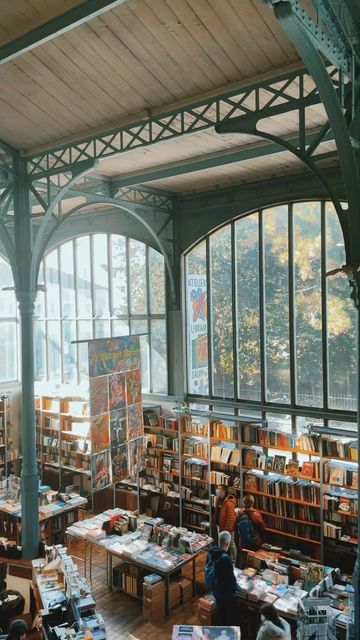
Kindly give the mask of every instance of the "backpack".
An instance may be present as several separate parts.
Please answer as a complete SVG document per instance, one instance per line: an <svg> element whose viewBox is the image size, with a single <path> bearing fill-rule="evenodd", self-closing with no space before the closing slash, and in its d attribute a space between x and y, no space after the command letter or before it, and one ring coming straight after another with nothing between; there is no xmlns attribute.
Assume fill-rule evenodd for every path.
<svg viewBox="0 0 360 640"><path fill-rule="evenodd" d="M252 546L253 545L258 534L254 526L250 516L245 513L240 517L238 524L238 533L242 547Z"/></svg>
<svg viewBox="0 0 360 640"><path fill-rule="evenodd" d="M222 557L227 556L227 552L222 552L220 556L214 561L211 555L205 567L205 583L208 590L214 592L216 588L216 583L217 579L216 574L216 567L218 562Z"/></svg>

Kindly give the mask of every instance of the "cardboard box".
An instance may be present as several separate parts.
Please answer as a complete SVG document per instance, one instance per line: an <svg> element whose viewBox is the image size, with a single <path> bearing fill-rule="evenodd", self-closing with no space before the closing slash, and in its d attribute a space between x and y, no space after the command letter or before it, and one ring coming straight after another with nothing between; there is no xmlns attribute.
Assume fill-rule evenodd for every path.
<svg viewBox="0 0 360 640"><path fill-rule="evenodd" d="M156 622L160 619L165 618L165 599L164 594L149 598L143 596L143 617L147 620L151 622Z"/></svg>
<svg viewBox="0 0 360 640"><path fill-rule="evenodd" d="M160 596L164 599L165 595L165 584L164 580L162 580L154 584L150 585L146 584L148 583L143 583L143 597L148 599L150 600L157 597L161 597Z"/></svg>
<svg viewBox="0 0 360 640"><path fill-rule="evenodd" d="M192 582L186 578L182 578L181 581L171 582L169 588L169 609L192 598Z"/></svg>
<svg viewBox="0 0 360 640"><path fill-rule="evenodd" d="M216 622L216 609L211 611L203 609L199 605L198 610L198 615L199 625L208 626L215 626Z"/></svg>

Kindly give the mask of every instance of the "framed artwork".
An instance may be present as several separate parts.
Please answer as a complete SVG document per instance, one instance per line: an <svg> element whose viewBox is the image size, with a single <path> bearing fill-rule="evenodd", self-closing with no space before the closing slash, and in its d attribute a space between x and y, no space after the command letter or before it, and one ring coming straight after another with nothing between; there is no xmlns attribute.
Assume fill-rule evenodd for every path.
<svg viewBox="0 0 360 640"><path fill-rule="evenodd" d="M128 464L127 449L126 444L113 448L111 451L112 477L112 482L114 483L118 482L124 478L128 476Z"/></svg>
<svg viewBox="0 0 360 640"><path fill-rule="evenodd" d="M108 376L100 376L102 377L90 378L89 381L90 411L90 415L94 416L105 413L109 410L108 387Z"/></svg>
<svg viewBox="0 0 360 640"><path fill-rule="evenodd" d="M110 412L110 439L112 447L125 443L127 436L127 412L126 408L122 408L115 411Z"/></svg>
<svg viewBox="0 0 360 640"><path fill-rule="evenodd" d="M136 405L132 405L127 408L127 439L130 440L143 436L143 424L142 407L141 403Z"/></svg>
<svg viewBox="0 0 360 640"><path fill-rule="evenodd" d="M109 423L109 415L110 414L107 413L97 416L91 418L91 422L90 429L91 439L92 453L96 453L105 449L109 448L110 444Z"/></svg>
<svg viewBox="0 0 360 640"><path fill-rule="evenodd" d="M92 489L97 490L105 487L110 484L110 454L109 450L105 450L92 456L91 462L92 482Z"/></svg>
<svg viewBox="0 0 360 640"><path fill-rule="evenodd" d="M126 406L126 396L125 377L125 373L116 373L108 377L109 389L109 410L112 411Z"/></svg>

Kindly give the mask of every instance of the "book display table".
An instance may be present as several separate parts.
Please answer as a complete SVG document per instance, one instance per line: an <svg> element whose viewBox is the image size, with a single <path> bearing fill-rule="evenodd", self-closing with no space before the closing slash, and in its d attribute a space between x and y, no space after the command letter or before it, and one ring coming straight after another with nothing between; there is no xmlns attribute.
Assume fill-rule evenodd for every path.
<svg viewBox="0 0 360 640"><path fill-rule="evenodd" d="M183 625L174 625L173 627L172 640L241 640L241 633L239 627L230 626L205 626Z"/></svg>
<svg viewBox="0 0 360 640"><path fill-rule="evenodd" d="M137 518L121 509L111 509L92 518L75 523L67 529L68 545L70 549L70 538L83 539L85 544L85 576L88 568L91 581L92 549L94 545L105 549L107 556L106 576L108 589L112 590L113 580L113 558L117 558L138 569L138 581L142 581L144 574L154 572L163 578L165 583L165 614L169 613L169 592L170 578L187 564L192 563L192 577L193 593L195 593L195 564L198 554L208 548L212 541L207 535L190 532L183 528L179 528L166 525L158 519L142 517ZM131 523L132 531L125 532L122 522ZM122 528L123 536L112 532ZM130 592L140 598L140 587L135 594Z"/></svg>
<svg viewBox="0 0 360 640"><path fill-rule="evenodd" d="M63 493L53 490L47 486L39 487L39 520L41 540L49 544L62 542L66 528L78 518L78 508L87 506L87 499L75 492L69 493ZM8 477L6 486L0 494L0 534L8 538L15 540L17 544L21 544L21 515L20 482L20 478Z"/></svg>

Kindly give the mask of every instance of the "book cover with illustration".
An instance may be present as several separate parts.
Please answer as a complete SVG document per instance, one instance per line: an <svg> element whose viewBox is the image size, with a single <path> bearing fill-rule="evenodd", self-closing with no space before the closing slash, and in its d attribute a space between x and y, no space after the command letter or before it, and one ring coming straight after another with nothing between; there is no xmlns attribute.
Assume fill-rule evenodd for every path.
<svg viewBox="0 0 360 640"><path fill-rule="evenodd" d="M314 474L314 463L309 461L306 461L302 463L301 472L302 477L312 478Z"/></svg>
<svg viewBox="0 0 360 640"><path fill-rule="evenodd" d="M125 376L125 373L116 373L109 376L109 409L110 411L121 408L126 406Z"/></svg>
<svg viewBox="0 0 360 640"><path fill-rule="evenodd" d="M249 492L258 490L257 489L257 481L256 476L249 474L245 474L244 489Z"/></svg>
<svg viewBox="0 0 360 640"><path fill-rule="evenodd" d="M90 429L91 439L91 444L92 452L96 453L105 449L109 447L110 443L109 424L109 414L108 413L97 416L91 418L91 425Z"/></svg>
<svg viewBox="0 0 360 640"><path fill-rule="evenodd" d="M90 378L89 381L90 415L94 416L106 413L109 409L108 388L108 380L107 376L100 376L102 377Z"/></svg>
<svg viewBox="0 0 360 640"><path fill-rule="evenodd" d="M136 404L141 403L142 399L141 384L141 373L140 369L136 369L126 372L126 402L127 406Z"/></svg>
<svg viewBox="0 0 360 640"><path fill-rule="evenodd" d="M343 485L344 481L344 468L339 466L340 467L333 466L330 468L329 483L329 484L334 485Z"/></svg>
<svg viewBox="0 0 360 640"><path fill-rule="evenodd" d="M248 448L244 450L244 464L246 467L250 467L252 468L257 466L256 461L257 463L257 453L255 449Z"/></svg>
<svg viewBox="0 0 360 640"><path fill-rule="evenodd" d="M352 479L351 486L353 489L357 489L358 487L358 472L354 471L352 473Z"/></svg>
<svg viewBox="0 0 360 640"><path fill-rule="evenodd" d="M110 432L111 446L117 446L124 443L126 441L127 433L127 412L126 408L122 408L115 411L110 412Z"/></svg>
<svg viewBox="0 0 360 640"><path fill-rule="evenodd" d="M274 472L284 473L286 464L286 456L276 454L274 457L273 462L273 466L272 468Z"/></svg>
<svg viewBox="0 0 360 640"><path fill-rule="evenodd" d="M132 405L127 408L127 436L128 440L131 440L143 436L143 424L142 407L141 403L136 405Z"/></svg>
<svg viewBox="0 0 360 640"><path fill-rule="evenodd" d="M273 457L269 455L266 455L265 462L265 470L269 471L273 470Z"/></svg>
<svg viewBox="0 0 360 640"><path fill-rule="evenodd" d="M111 450L112 476L113 483L118 482L124 478L128 476L128 467L127 448L125 444L117 447Z"/></svg>
<svg viewBox="0 0 360 640"><path fill-rule="evenodd" d="M288 464L287 465L287 471L286 469L287 474L293 476L293 477L297 477L299 474L299 461L293 460L289 460Z"/></svg>

